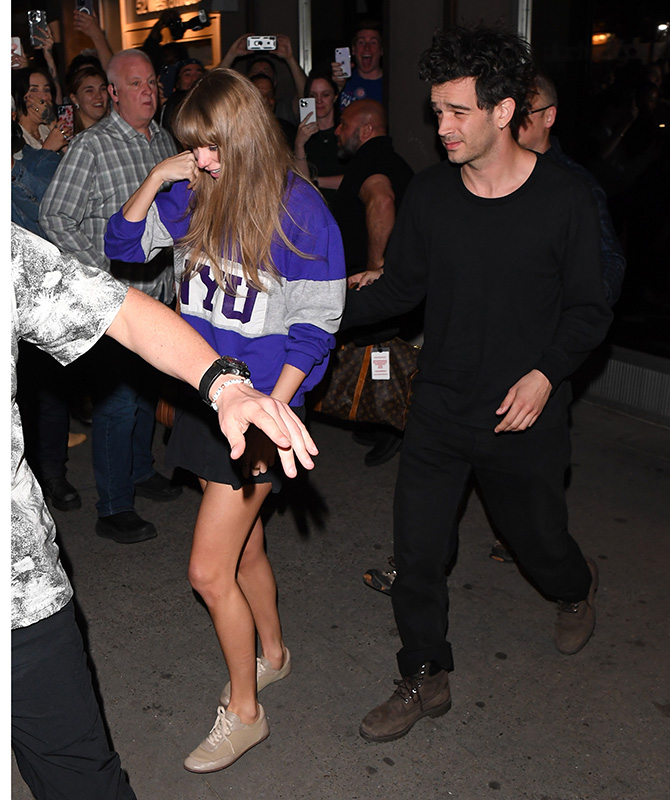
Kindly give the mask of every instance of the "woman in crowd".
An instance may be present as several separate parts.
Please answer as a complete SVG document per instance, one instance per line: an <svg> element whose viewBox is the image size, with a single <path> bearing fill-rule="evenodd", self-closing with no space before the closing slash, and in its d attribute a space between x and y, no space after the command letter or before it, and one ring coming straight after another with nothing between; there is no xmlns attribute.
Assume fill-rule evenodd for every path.
<svg viewBox="0 0 670 800"><path fill-rule="evenodd" d="M25 142L34 149L44 148L58 152L68 144L72 132L62 125L58 124L54 100L56 91L51 75L38 68L28 67L12 71L12 93L15 103L18 122L21 127Z"/></svg>
<svg viewBox="0 0 670 800"><path fill-rule="evenodd" d="M26 340L19 344L21 355L18 366L18 383L17 400L22 416L25 434L26 456L46 495L57 509L64 511L81 508L81 499L76 489L66 478L66 463L70 439L67 388L70 382L64 378L66 368ZM39 204L60 163L60 155L48 147L55 135L48 136L44 146L37 149L26 144L24 131L16 119L16 100L12 95L11 146L11 218L13 222L43 238L47 238L39 222ZM72 444L78 444L87 437L82 434L72 434ZM17 95L23 96L25 87L21 87ZM34 98L29 98L28 105L35 103Z"/></svg>
<svg viewBox="0 0 670 800"><path fill-rule="evenodd" d="M232 365L243 382L251 375L255 387L302 409L304 394L322 379L343 308L345 287L344 257L339 231L322 198L310 184L292 172L292 156L276 120L251 82L233 70L219 68L205 75L186 98L173 123L175 135L189 150L159 163L108 226L105 249L109 257L134 261L148 258L152 248L175 244L175 264L181 315L219 351L242 360ZM231 682L223 689L214 727L183 765L196 773L223 769L269 734L265 713L257 701L257 691L287 675L291 664L278 616L274 575L264 550L260 507L271 490L278 491L281 479L270 440L255 430L250 433L242 465L230 460L228 446L216 429L214 414L196 397L177 411L167 454L169 465L187 468L198 476L204 493L195 527L189 570L190 582L207 604L228 668ZM158 192L165 181L174 181L169 192ZM256 632L260 641L261 657L256 659Z"/></svg>
<svg viewBox="0 0 670 800"><path fill-rule="evenodd" d="M92 65L88 65L81 68L73 74L68 89L68 94L74 106L75 112L74 134L78 133L106 116L109 110L109 95L107 89L108 82L105 73L102 69Z"/></svg>
<svg viewBox="0 0 670 800"><path fill-rule="evenodd" d="M305 96L314 98L316 107L316 120L310 116L299 125L295 141L295 153L298 170L306 177L311 177L316 181L326 200L330 202L342 179L343 164L338 158L338 144L334 133L337 125L336 114L336 102L339 90L329 73L311 72L305 87Z"/></svg>

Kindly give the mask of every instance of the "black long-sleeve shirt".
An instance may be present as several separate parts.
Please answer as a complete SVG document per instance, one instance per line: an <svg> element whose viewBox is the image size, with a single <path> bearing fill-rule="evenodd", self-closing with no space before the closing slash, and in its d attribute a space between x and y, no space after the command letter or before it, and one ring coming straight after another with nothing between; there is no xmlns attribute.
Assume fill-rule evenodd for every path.
<svg viewBox="0 0 670 800"><path fill-rule="evenodd" d="M550 136L550 147L543 155L560 166L573 171L585 181L592 193L598 212L600 227L600 246L603 284L608 305L612 307L620 297L626 266L626 259L615 231L608 207L607 195L595 178L587 169L568 156L563 152L557 137Z"/></svg>
<svg viewBox="0 0 670 800"><path fill-rule="evenodd" d="M417 380L445 388L445 415L456 422L485 428L494 427L500 419L494 414L510 387L534 368L540 370L551 382L553 393L534 428L562 423L571 392L565 380L603 339L613 317L604 297L599 249L599 223L591 195L580 179L540 157L524 185L504 198L483 198L470 193L462 182L460 170L446 161L417 175L408 188L387 249L383 276L372 285L349 293L342 327L380 320L410 310L426 297L424 336Z"/></svg>

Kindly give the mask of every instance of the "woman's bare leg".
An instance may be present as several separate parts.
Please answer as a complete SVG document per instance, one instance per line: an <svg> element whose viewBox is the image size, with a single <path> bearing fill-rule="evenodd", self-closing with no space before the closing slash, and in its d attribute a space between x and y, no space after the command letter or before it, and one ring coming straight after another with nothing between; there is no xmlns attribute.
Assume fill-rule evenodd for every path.
<svg viewBox="0 0 670 800"><path fill-rule="evenodd" d="M248 725L257 720L255 623L251 607L235 577L241 554L250 533L256 522L261 505L271 488L270 483L244 487L234 491L231 486L205 481L203 496L195 527L189 569L189 580L194 588L201 596L209 609L231 678L231 697L228 709ZM271 590L276 591L273 578Z"/></svg>
<svg viewBox="0 0 670 800"><path fill-rule="evenodd" d="M276 599L276 584L273 572L265 551L262 521L258 518L245 545L238 571L238 583L250 606L260 641L262 654L270 663L273 668L278 669L283 665L284 657L283 641Z"/></svg>

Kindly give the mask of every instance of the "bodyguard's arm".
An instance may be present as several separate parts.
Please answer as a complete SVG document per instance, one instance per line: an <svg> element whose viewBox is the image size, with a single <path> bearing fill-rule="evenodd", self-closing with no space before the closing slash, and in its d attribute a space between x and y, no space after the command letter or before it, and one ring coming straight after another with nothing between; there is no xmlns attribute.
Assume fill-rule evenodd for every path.
<svg viewBox="0 0 670 800"><path fill-rule="evenodd" d="M197 389L204 373L219 356L216 352L188 323L167 307L138 290L129 288L120 309L107 330L107 334L163 372L185 381ZM239 458L245 450L244 434L250 424L256 425L277 445L284 470L288 478L297 475L294 453L303 466L310 469L314 466L312 458L318 451L313 441L302 424L289 408L280 401L262 394L243 384L233 384L224 388L217 400L219 421L222 431L230 442L232 458ZM226 379L225 374L214 382L210 390L210 397Z"/></svg>

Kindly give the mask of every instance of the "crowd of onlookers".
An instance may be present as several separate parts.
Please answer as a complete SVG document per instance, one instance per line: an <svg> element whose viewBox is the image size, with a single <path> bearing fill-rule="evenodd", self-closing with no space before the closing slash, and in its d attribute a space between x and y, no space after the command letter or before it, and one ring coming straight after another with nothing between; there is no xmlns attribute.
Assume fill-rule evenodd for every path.
<svg viewBox="0 0 670 800"><path fill-rule="evenodd" d="M218 66L240 70L252 81L277 121L294 156L294 169L318 186L342 230L351 287L365 285L383 273L383 253L411 169L394 153L388 131L383 93L382 32L376 21L362 20L350 39L351 75L346 77L338 60L317 64L307 76L296 60L289 36L276 35L276 49L270 52L249 51L246 33L234 40ZM78 256L109 270L100 241L76 245L60 232L62 216L68 217L71 228L104 225L104 221L86 222L83 207L62 212L70 194L79 192L82 169L77 165L77 179L67 179L68 168L57 171L74 138L116 113L141 132L145 123L160 128L164 155L183 149L172 133L173 117L189 91L206 72L206 65L191 55L184 41L173 40L163 45L164 33L181 20L177 11L163 10L140 48L157 86L156 105L148 120L137 125L108 71L114 55L95 14L74 11L74 28L89 38L92 46L75 56L59 76L54 57L54 40L49 28L36 35L32 57L12 51L12 220ZM670 205L668 198L670 99L667 61L651 64L628 61L617 67L595 63L588 105L590 113L578 153L571 153L591 172L604 191L613 226L628 264L621 309L666 309L670 303L670 269L667 258ZM43 430L30 453L47 494L59 508L79 508L79 495L64 477L67 448L78 440L68 433L69 412L89 421L93 416L81 366L75 379L66 381L69 396L60 398L50 390L30 388L24 407L32 406L33 423L26 430ZM397 451L401 440L393 431L378 431L357 437L373 448L366 457L367 464L383 463ZM363 333L356 342L375 342L401 330L397 325ZM143 178L149 162L129 178L109 177L112 183L130 186ZM543 108L530 122L553 125L555 115ZM278 70L287 71L293 91L279 92ZM303 114L301 98L314 98L314 108ZM46 223L42 200L51 182ZM44 437L54 440L44 453Z"/></svg>
<svg viewBox="0 0 670 800"><path fill-rule="evenodd" d="M233 41L218 66L240 70L253 82L278 123L295 157L295 169L318 186L342 230L351 285L364 285L382 273L383 252L406 181L399 187L387 126L383 93L382 32L377 22L363 19L351 38L351 76L345 75L338 60L317 64L307 76L296 60L289 36L276 35L276 49L270 52L249 51L246 32ZM614 227L628 264L620 309L666 309L670 303L670 268L667 257L670 208L668 197L670 101L668 60L650 64L629 60L619 65L593 64L588 115L578 153L569 153L590 170L604 191ZM39 205L74 137L105 119L113 109L119 113L113 81L107 73L114 54L95 15L74 10L74 28L89 38L92 47L76 55L59 76L54 57L54 40L49 28L36 34L32 57L12 51L12 220L65 248L68 244L43 228ZM178 13L168 8L160 14L141 47L155 76L158 100L150 121L168 133L177 152L183 148L172 135L172 122L181 102L207 69L203 63L191 55L185 42L174 39L163 45L164 33L181 20ZM77 491L66 483L61 459L66 457L66 407L52 398L47 408L58 407L59 424L48 429L60 431L58 466L50 462L42 467L47 493L64 508L79 507ZM383 463L399 446L395 435L392 443L368 456L368 463ZM85 390L67 405L88 420L91 416ZM279 92L278 70L287 71L293 91ZM301 98L314 98L313 112L302 113ZM93 262L109 269L101 252ZM342 113L354 103L360 103L355 114ZM86 249L69 248L81 258ZM62 181L64 170L54 180Z"/></svg>
<svg viewBox="0 0 670 800"><path fill-rule="evenodd" d="M79 52L59 75L51 28L35 33L31 57L12 46L12 220L84 262L98 266L167 303L174 303L171 254L165 250L148 266L111 264L104 254L103 236L108 218L138 186L155 163L183 149L172 133L172 123L183 99L206 72L205 64L190 54L183 40L162 41L181 19L174 9L162 12L139 49L114 54L95 14L74 10L74 28L90 40L92 47ZM24 342L20 370L19 397L25 425L28 458L53 506L64 511L81 507L79 494L66 478L67 448L85 440L84 434L69 434L70 414L93 426L93 463L98 491L99 526L112 525L111 533L120 539L155 533L150 523L140 519L133 510L133 494L144 494L159 500L174 499L180 491L152 468L153 397L144 408L141 399L144 389L119 396L111 380L96 367L101 358L90 357L66 370ZM314 182L332 208L347 164L369 138L388 135L382 103L382 33L376 21L362 21L351 40L352 76L344 78L340 62L319 63L307 76L295 58L289 37L279 34L271 54L247 49L249 33L236 38L218 66L243 72L256 87L294 154L295 170ZM379 198L378 186L361 199L357 197L364 175L338 220L346 239L356 240L357 252L349 264L351 275L379 266L401 192L384 212L384 235L374 241L374 259L368 259L365 229L365 210ZM109 428L100 425L113 414L125 418L128 431L133 417L143 422L121 436L118 422L112 424L114 452L98 452ZM360 100L361 113L339 138L340 110ZM292 82L292 93L278 95L278 70L286 68ZM133 369L117 348L110 361L119 365L118 381ZM299 100L307 96L315 101L307 116L301 113ZM117 454L125 440L129 451L124 459ZM396 449L382 453L382 461L392 456ZM130 470L125 462L144 465Z"/></svg>

